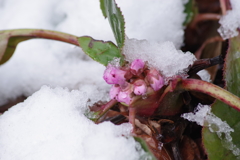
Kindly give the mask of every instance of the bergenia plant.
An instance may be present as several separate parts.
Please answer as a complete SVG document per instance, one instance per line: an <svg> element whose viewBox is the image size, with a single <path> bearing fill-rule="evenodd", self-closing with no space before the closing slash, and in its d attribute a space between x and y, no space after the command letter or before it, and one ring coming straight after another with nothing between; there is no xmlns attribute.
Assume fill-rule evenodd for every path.
<svg viewBox="0 0 240 160"><path fill-rule="evenodd" d="M225 60L225 65L224 74L226 82L226 88L224 89L209 82L202 80L197 74L199 71L218 64L222 64L223 60L221 56L217 56L213 58L201 59L195 58L194 62L183 70L182 73L176 73L175 75L167 76L162 69L151 63L148 59L144 59L144 56L132 59L127 58L128 51L124 50L125 44L128 39L125 33L125 24L123 15L114 0L100 0L101 8L104 17L108 19L115 37L117 45L112 42L106 42L94 39L88 36L79 37L65 33L39 29L30 29L8 30L0 31L0 65L9 60L13 54L18 43L34 38L43 38L61 41L81 47L83 51L93 59L106 67L103 78L107 84L111 85L109 92L110 101L97 104L89 107L93 113L90 118L96 123L100 123L104 121L110 121L116 125L130 122L132 125L132 134L135 138L149 154L151 159L158 159L177 160L184 159L188 160L191 156L195 159L204 159L203 156L208 156L208 159L222 159L226 155L228 160L240 155L229 147L221 147L221 154L219 155L216 146L221 140L215 132L208 128L211 125L201 124L205 127L202 132L202 142L199 141L200 147L188 136L189 126L197 124L188 121L181 117L186 117L187 113L193 113L200 104L212 104L213 113L229 123L229 118L234 117L234 120L229 124L231 127L238 122L240 107L240 93L238 89L239 83L237 76L239 68L238 58L236 58L235 53L239 52L240 37L238 36L229 40L229 50ZM195 12L194 1L190 0L186 5L187 18L185 24L193 28L198 23L200 14ZM236 147L240 147L239 139L237 136L240 126L235 131L233 135L233 143L229 144ZM184 147L190 148L191 153L182 151ZM206 19L213 19L217 16L209 14ZM199 55L206 44L196 53ZM213 148L211 145L211 140L215 140ZM214 41L220 41L216 37ZM203 123L211 123L207 121ZM200 149L205 148L205 151ZM193 15L196 17L189 17ZM212 102L217 99L215 103Z"/></svg>

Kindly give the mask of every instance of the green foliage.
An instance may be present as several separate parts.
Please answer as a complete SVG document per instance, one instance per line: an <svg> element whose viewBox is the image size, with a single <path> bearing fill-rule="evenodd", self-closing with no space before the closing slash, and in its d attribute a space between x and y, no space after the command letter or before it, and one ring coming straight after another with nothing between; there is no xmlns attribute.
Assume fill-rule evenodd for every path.
<svg viewBox="0 0 240 160"><path fill-rule="evenodd" d="M232 38L229 43L230 47L227 54L225 64L224 73L226 84L226 89L232 93L238 96L240 96L240 88L239 90L240 83L239 79L240 69L240 37L238 36L239 37ZM239 149L240 147L240 139L239 135L240 131L240 112L230 107L224 103L220 101L216 101L212 107L212 112L217 116L228 123L234 130L234 131L231 135L233 139L232 141ZM233 155L232 151L231 151L227 149L222 145L222 140L215 134L217 133L211 133L208 128L204 128L203 131L203 141L210 160L220 160L218 159L225 160L236 159L236 156Z"/></svg>
<svg viewBox="0 0 240 160"><path fill-rule="evenodd" d="M2 31L1 33L0 31L0 43L1 41L0 46L0 65L6 62L10 59L14 52L16 48L17 44L23 41L30 39L32 37L11 37L11 33Z"/></svg>
<svg viewBox="0 0 240 160"><path fill-rule="evenodd" d="M107 66L109 62L113 60L115 58L120 58L121 61L120 62L122 65L124 57L123 56L120 52L120 50L111 42L107 42L96 40L93 39L93 38L86 36L82 36L84 37L79 37L78 39L80 46L87 55L88 55L94 60L106 66Z"/></svg>
<svg viewBox="0 0 240 160"><path fill-rule="evenodd" d="M124 18L120 9L116 4L117 3L113 0L100 0L100 6L103 14L105 18L108 18L110 24L115 37L117 43L119 48L122 48L124 46L125 32L125 25Z"/></svg>
<svg viewBox="0 0 240 160"><path fill-rule="evenodd" d="M148 147L146 143L143 139L138 137L134 137L135 141L139 142L144 151L147 153L147 157L145 157L145 156L140 158L140 160L146 160L144 159L151 160L157 160Z"/></svg>
<svg viewBox="0 0 240 160"><path fill-rule="evenodd" d="M189 0L185 5L184 14L185 12L186 16L185 20L183 24L185 26L189 24L197 13L198 12L196 7L195 4L195 0Z"/></svg>
<svg viewBox="0 0 240 160"><path fill-rule="evenodd" d="M0 31L0 65L4 63L10 59L14 52L18 44L23 41L35 38L42 38L56 40L65 42L79 46L77 39L77 37L72 35L60 32L47 30L37 29L17 29L15 30L6 30Z"/></svg>
<svg viewBox="0 0 240 160"><path fill-rule="evenodd" d="M54 31L47 30L31 29L20 29L18 30L9 30L1 31L0 34L0 64L2 64L9 60L13 54L18 44L23 41L35 38L40 38L56 40L76 45L82 47L83 51L88 55L94 60L106 66L110 60L111 62L116 56L116 58L120 58L120 62L122 65L124 58L125 57L121 54L119 49L111 42L106 42L94 40L93 38L89 37L78 37L65 33Z"/></svg>

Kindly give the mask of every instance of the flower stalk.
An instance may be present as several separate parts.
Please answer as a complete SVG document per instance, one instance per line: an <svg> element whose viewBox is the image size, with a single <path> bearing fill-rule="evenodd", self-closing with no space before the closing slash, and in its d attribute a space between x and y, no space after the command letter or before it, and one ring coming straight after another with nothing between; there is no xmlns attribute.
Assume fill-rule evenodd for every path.
<svg viewBox="0 0 240 160"><path fill-rule="evenodd" d="M239 111L240 111L240 98L231 93L226 90L211 83L205 81L194 79L184 79L182 80L181 80L177 87L178 89L182 89L190 91L194 91L204 93L213 97L225 103L235 109Z"/></svg>

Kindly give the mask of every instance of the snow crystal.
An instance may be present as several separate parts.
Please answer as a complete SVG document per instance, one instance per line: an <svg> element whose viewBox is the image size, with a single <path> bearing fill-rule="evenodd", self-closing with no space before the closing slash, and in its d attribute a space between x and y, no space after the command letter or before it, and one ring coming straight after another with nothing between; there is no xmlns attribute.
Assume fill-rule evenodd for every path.
<svg viewBox="0 0 240 160"><path fill-rule="evenodd" d="M172 77L176 75L181 75L185 76L186 71L188 71L188 67L193 64L193 63L196 59L194 55L192 53L188 52L184 53L180 50L176 49L173 43L168 41L163 43L153 42L145 40L141 40L131 39L126 38L125 45L123 49L123 53L125 54L126 58L129 62L131 62L136 59L141 59L148 62L148 65L150 65L150 67L154 67L159 70L160 70L163 75L167 78Z"/></svg>
<svg viewBox="0 0 240 160"><path fill-rule="evenodd" d="M234 132L234 128L233 130L225 121L223 121L212 113L211 114L211 110L210 106L206 105L200 105L200 103L194 113L184 113L182 116L183 118L196 123L202 126L208 127L210 131L216 133L218 136L222 141L223 146L227 149L231 150L233 154L239 158L240 158L240 150L237 146L233 144L231 134L231 132Z"/></svg>
<svg viewBox="0 0 240 160"><path fill-rule="evenodd" d="M219 22L221 25L221 26L218 30L223 39L228 39L232 37L234 37L238 35L238 30L236 29L240 28L240 1L238 0L230 0L231 5L232 9L232 10L227 11L226 15L222 16L222 17Z"/></svg>
<svg viewBox="0 0 240 160"><path fill-rule="evenodd" d="M132 160L137 159L141 156L145 155L145 152L140 148L138 143L130 136L131 126L129 123L117 126L109 122L105 122L97 125L85 117L84 113L88 99L87 94L79 91L69 91L66 89L58 88L52 89L49 87L45 86L35 93L22 103L20 103L10 109L0 116L0 150L1 148L0 159L9 160L43 160L54 160L69 159L73 160L77 159L98 160L110 160L115 159L119 160L126 159Z"/></svg>

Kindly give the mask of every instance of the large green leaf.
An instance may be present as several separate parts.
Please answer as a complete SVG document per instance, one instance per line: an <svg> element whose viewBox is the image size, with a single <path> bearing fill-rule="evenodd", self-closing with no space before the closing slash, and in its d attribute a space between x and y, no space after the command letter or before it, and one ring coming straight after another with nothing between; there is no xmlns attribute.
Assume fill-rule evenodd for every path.
<svg viewBox="0 0 240 160"><path fill-rule="evenodd" d="M86 36L82 36L84 37L79 37L78 39L80 46L87 55L88 55L94 60L106 66L107 66L110 61L114 60L114 58L120 58L120 62L122 65L124 57L123 56L120 52L120 50L111 42L107 42L96 40L93 39L93 38Z"/></svg>
<svg viewBox="0 0 240 160"><path fill-rule="evenodd" d="M100 6L103 14L105 18L108 18L110 24L115 37L117 43L119 48L122 48L124 44L125 36L125 25L124 18L120 9L116 4L117 3L113 0L100 0Z"/></svg>
<svg viewBox="0 0 240 160"><path fill-rule="evenodd" d="M240 36L230 39L229 46L228 54L227 54L225 62L224 75L226 83L226 89L234 94L240 96ZM216 133L212 133L207 127L203 129L203 142L207 152L210 160L232 160L236 159L236 157L232 152L231 150L227 149L226 145L221 144L223 143L222 139L220 139ZM212 112L217 116L228 123L230 127L234 129L234 132L231 133L232 139L233 137L232 143L238 148L240 148L240 135L239 137L240 129L240 112L239 112L220 101L216 101L213 105L212 108Z"/></svg>

